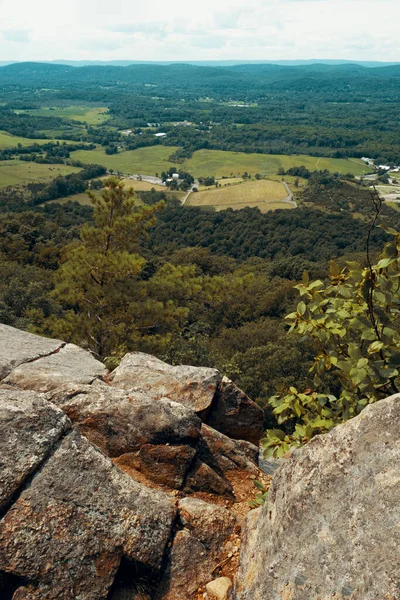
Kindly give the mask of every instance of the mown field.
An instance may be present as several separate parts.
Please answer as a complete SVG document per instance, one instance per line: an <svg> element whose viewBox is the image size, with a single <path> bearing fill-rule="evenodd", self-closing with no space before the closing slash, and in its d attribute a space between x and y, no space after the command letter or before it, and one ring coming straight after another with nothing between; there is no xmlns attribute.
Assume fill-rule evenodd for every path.
<svg viewBox="0 0 400 600"><path fill-rule="evenodd" d="M52 140L40 139L31 139L22 137L14 136L4 131L0 131L0 149L16 147L20 143L23 147L30 146L36 143L39 144L43 144L48 142Z"/></svg>
<svg viewBox="0 0 400 600"><path fill-rule="evenodd" d="M287 197L287 192L284 186L280 182L268 180L261 180L259 181L247 181L240 184L234 184L219 188L211 188L207 190L191 194L185 204L189 206L214 207L217 211L229 208L236 210L246 207L258 207L262 213L278 209L289 209L294 207L290 204L281 201Z"/></svg>
<svg viewBox="0 0 400 600"><path fill-rule="evenodd" d="M74 144L73 141L57 139L38 139L34 139L16 136L14 136L4 131L0 131L0 150L7 148L11 148L16 147L19 143L23 147L27 147L36 144L42 145L48 143L55 142L70 144Z"/></svg>
<svg viewBox="0 0 400 600"><path fill-rule="evenodd" d="M170 168L173 164L168 161L168 157L177 150L177 147L171 146L159 146L140 148L135 150L122 152L112 155L107 155L104 149L99 146L94 150L88 151L83 150L75 152L70 156L75 160L79 160L85 163L93 163L105 166L108 170L112 169L123 174L133 174L154 175Z"/></svg>
<svg viewBox="0 0 400 600"><path fill-rule="evenodd" d="M321 158L304 155L273 155L250 153L251 154L211 150L199 150L193 154L192 158L185 161L184 168L196 177L214 176L218 178L225 176L240 176L245 172L252 175L258 173L262 175L275 175L280 168L287 169L296 166L304 166L310 170L321 170L326 169L344 174L349 173L356 175L362 175L370 172L364 163L356 159L343 159Z"/></svg>
<svg viewBox="0 0 400 600"><path fill-rule="evenodd" d="M72 106L67 107L43 107L39 109L26 111L20 111L34 116L57 117L74 120L81 122L85 122L90 125L97 125L101 124L108 119L108 109L104 107Z"/></svg>
<svg viewBox="0 0 400 600"><path fill-rule="evenodd" d="M321 170L326 169L344 174L350 172L356 175L364 175L370 171L363 162L356 159L341 159L321 158L302 155L289 156L285 155L250 154L211 150L201 150L194 153L192 158L184 162L181 168L191 173L196 177L214 176L218 178L225 177L240 177L245 171L253 176L257 173L268 176L275 175L280 168L287 169L291 167L304 165L310 170ZM106 155L104 149L100 147L92 151L78 151L73 154L73 159L105 165L106 168L126 174L134 174L153 175L169 168L174 165L167 158L177 149L176 147L159 145L130 151L120 152L114 155Z"/></svg>
<svg viewBox="0 0 400 600"><path fill-rule="evenodd" d="M41 183L53 179L58 176L80 171L80 169L64 165L49 165L13 160L8 161L0 161L0 189L8 186L25 185L29 183Z"/></svg>

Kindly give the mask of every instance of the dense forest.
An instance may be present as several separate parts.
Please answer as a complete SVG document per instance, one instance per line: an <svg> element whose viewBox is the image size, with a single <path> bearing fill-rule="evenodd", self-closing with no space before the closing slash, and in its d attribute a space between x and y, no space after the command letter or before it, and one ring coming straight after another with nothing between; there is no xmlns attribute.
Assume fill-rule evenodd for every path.
<svg viewBox="0 0 400 600"><path fill-rule="evenodd" d="M118 129L132 129L145 134L148 123L158 124L162 131L168 133L168 144L182 146L187 154L202 148L283 154L304 153L320 156L347 157L369 156L383 162L400 163L400 147L398 139L398 123L400 80L400 66L368 68L357 65L313 65L293 67L274 65L247 65L228 67L203 67L185 64L165 65L133 65L126 67L74 67L59 65L25 63L0 67L0 130L33 138L46 136L46 131L62 130L64 139L86 140L106 145L119 140L135 148L144 143L136 138L125 140L117 134ZM40 107L84 102L107 105L110 118L103 127L88 126L84 133L78 124L52 114L36 116L30 112ZM166 143L166 139L153 139L151 143Z"/></svg>

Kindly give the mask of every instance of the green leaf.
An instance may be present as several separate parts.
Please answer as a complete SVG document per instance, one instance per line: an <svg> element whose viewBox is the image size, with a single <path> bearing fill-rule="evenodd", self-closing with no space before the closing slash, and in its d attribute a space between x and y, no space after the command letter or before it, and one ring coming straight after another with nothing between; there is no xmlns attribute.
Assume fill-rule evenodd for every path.
<svg viewBox="0 0 400 600"><path fill-rule="evenodd" d="M254 482L254 486L259 490L263 492L265 491L265 487L260 481L256 480Z"/></svg>
<svg viewBox="0 0 400 600"><path fill-rule="evenodd" d="M368 354L373 354L378 352L382 349L384 345L383 342L378 341L374 341L369 347L368 350Z"/></svg>
<svg viewBox="0 0 400 600"><path fill-rule="evenodd" d="M302 300L297 306L297 311L302 317L305 314L306 310L306 305Z"/></svg>

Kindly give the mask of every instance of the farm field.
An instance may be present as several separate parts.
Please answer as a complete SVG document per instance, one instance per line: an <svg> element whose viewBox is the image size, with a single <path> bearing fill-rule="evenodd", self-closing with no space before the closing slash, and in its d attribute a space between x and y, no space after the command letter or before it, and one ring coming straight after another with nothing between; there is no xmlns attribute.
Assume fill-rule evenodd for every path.
<svg viewBox="0 0 400 600"><path fill-rule="evenodd" d="M36 143L39 144L43 144L48 142L52 140L40 139L31 139L22 137L14 136L4 131L0 131L0 150L6 148L11 148L21 144L23 147L30 146Z"/></svg>
<svg viewBox="0 0 400 600"><path fill-rule="evenodd" d="M14 136L4 131L0 131L0 150L7 148L11 148L16 147L19 143L24 147L31 146L35 144L42 145L51 142L57 142L64 143L64 140L46 139L33 139L16 136ZM73 144L75 142L71 141L65 140L65 143L69 144Z"/></svg>
<svg viewBox="0 0 400 600"><path fill-rule="evenodd" d="M8 161L0 161L0 189L8 186L25 185L29 183L41 183L53 179L58 176L80 171L81 169L64 165L50 165L34 163L28 163L23 161L13 160Z"/></svg>
<svg viewBox="0 0 400 600"><path fill-rule="evenodd" d="M159 185L150 183L146 181L140 181L129 179L123 179L122 182L127 189L133 188L136 191L151 191L153 188L157 191L167 191L166 186Z"/></svg>
<svg viewBox="0 0 400 600"><path fill-rule="evenodd" d="M321 158L304 155L272 155L251 153L251 154L212 150L199 150L193 154L193 157L184 162L181 168L191 173L196 177L214 176L218 178L225 177L240 177L245 172L253 175L257 173L268 176L277 174L278 169L282 167L286 170L291 167L304 165L310 170L321 169L327 169L333 172L347 173L351 172L355 175L362 175L370 172L363 162L356 159L341 159ZM104 149L99 146L94 151L78 151L73 154L73 159L88 163L95 163L125 174L134 174L153 175L169 168L174 165L167 159L178 147L157 145L150 147L141 148L131 151L126 151L113 155L106 155Z"/></svg>
<svg viewBox="0 0 400 600"><path fill-rule="evenodd" d="M97 125L101 124L108 119L108 109L104 107L74 106L70 106L68 107L44 107L39 109L26 111L22 111L34 116L40 116L49 117L49 116L69 119L81 122L86 122L90 125Z"/></svg>
<svg viewBox="0 0 400 600"><path fill-rule="evenodd" d="M183 165L184 169L191 173L196 177L214 176L218 178L236 175L240 176L245 172L253 175L257 173L264 175L276 175L279 168L287 169L294 166L304 166L310 170L320 170L327 169L333 172L339 172L343 174L350 172L356 175L364 175L370 171L363 162L356 159L340 159L322 158L303 155L273 155L252 153L248 154L214 150L199 150L193 154L192 158L187 160Z"/></svg>
<svg viewBox="0 0 400 600"><path fill-rule="evenodd" d="M93 163L105 166L108 170L112 169L117 172L125 174L133 174L154 175L174 165L168 161L168 157L178 149L176 146L166 146L158 145L156 146L140 148L135 150L121 152L113 155L107 155L104 150L99 146L94 150L89 151L85 150L76 151L70 156L75 160L79 160L85 163Z"/></svg>
<svg viewBox="0 0 400 600"><path fill-rule="evenodd" d="M281 201L287 197L287 192L284 186L279 182L268 180L261 180L259 181L247 181L240 184L233 185L220 188L215 188L191 194L186 203L187 206L213 207L218 211L230 208L237 210L247 207L258 207L262 213L278 209L289 209L294 207L289 204Z"/></svg>

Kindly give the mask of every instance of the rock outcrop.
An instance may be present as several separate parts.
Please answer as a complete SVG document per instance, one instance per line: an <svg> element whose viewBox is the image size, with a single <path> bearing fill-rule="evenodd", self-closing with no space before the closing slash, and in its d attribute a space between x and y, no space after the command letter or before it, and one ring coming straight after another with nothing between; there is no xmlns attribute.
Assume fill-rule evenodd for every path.
<svg viewBox="0 0 400 600"><path fill-rule="evenodd" d="M112 385L125 390L145 393L155 401L167 397L188 407L201 417L203 421L222 433L234 439L247 441L258 444L263 432L263 411L232 382L225 377L221 379L220 373L214 369L188 366L172 366L154 357L141 353L132 353L125 356L120 365L110 376Z"/></svg>
<svg viewBox="0 0 400 600"><path fill-rule="evenodd" d="M197 598L197 590L221 574L219 565L226 563L225 543L234 535L237 548L240 525L234 513L235 505L242 506L244 489L252 495L252 481L259 472L257 465L257 448L248 440L258 436L258 425L253 404L239 390L230 385L230 400L224 400L224 388L218 371L193 367L172 367L153 357L141 354L128 355L110 377L104 366L81 348L58 340L50 340L0 325L0 597L5 600L103 600L179 600ZM213 422L224 430L231 410L252 423L246 440L232 439L204 423L214 411ZM238 487L232 474L237 475Z"/></svg>
<svg viewBox="0 0 400 600"><path fill-rule="evenodd" d="M268 501L263 507L249 514L241 556L241 565L235 593L235 600L308 600L320 598L326 599L371 600L395 600L400 597L400 470L400 394L369 406L357 417L336 428L328 435L316 437L305 447L294 452L275 473Z"/></svg>
<svg viewBox="0 0 400 600"><path fill-rule="evenodd" d="M160 569L165 547L169 539L176 511L174 505L166 495L147 488L134 481L122 472L81 434L69 428L69 420L60 410L33 393L8 391L1 391L0 422L9 424L9 430L1 440L1 454L6 476L12 471L12 464L17 465L16 476L13 481L9 476L1 480L1 495L8 501L14 489L18 494L0 522L0 570L28 582L28 587L17 591L15 598L28 598L35 600L83 598L81 600L95 600L105 597L112 584L122 557L148 566L156 571ZM18 418L13 423L12 414Z"/></svg>

